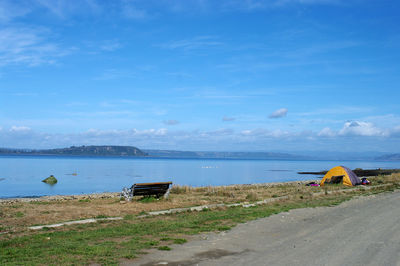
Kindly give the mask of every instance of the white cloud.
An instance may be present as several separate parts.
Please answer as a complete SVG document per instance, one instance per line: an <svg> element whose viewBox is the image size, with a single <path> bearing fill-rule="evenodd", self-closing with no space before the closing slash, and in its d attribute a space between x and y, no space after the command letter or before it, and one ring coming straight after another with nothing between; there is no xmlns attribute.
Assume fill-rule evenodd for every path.
<svg viewBox="0 0 400 266"><path fill-rule="evenodd" d="M380 129L376 127L372 123L368 122L356 121L350 121L345 123L343 127L338 133L340 135L344 136L348 135L363 136L371 136L380 137L389 135L387 131Z"/></svg>
<svg viewBox="0 0 400 266"><path fill-rule="evenodd" d="M396 127L391 129L392 130L378 128L374 124L370 122L358 121L347 121L340 130L336 131L328 127L323 128L317 135L319 137L328 137L332 138L337 137L355 136L372 137L388 137L396 135Z"/></svg>
<svg viewBox="0 0 400 266"><path fill-rule="evenodd" d="M0 147L10 147L10 143L15 146L10 148L43 148L66 147L73 145L130 145L142 148L148 148L206 150L226 150L232 149L255 150L281 149L291 149L295 147L302 149L330 146L334 150L340 147L345 148L360 145L366 150L373 146L383 150L394 150L399 148L397 139L400 135L400 125L387 131L381 130L366 122L347 122L340 132L325 128L318 133L310 131L294 132L276 129L272 130L263 128L242 130L236 130L225 128L207 131L194 130L178 131L170 131L165 128L111 130L91 129L83 132L73 133L51 133L37 132L26 126L14 126L0 131ZM377 147L377 137L381 146ZM391 134L384 133L389 131Z"/></svg>
<svg viewBox="0 0 400 266"><path fill-rule="evenodd" d="M320 137L334 137L338 134L329 128L327 127L323 128L317 135Z"/></svg>
<svg viewBox="0 0 400 266"><path fill-rule="evenodd" d="M287 115L288 109L286 108L283 108L279 109L275 111L269 115L269 118L281 118L286 116Z"/></svg>
<svg viewBox="0 0 400 266"><path fill-rule="evenodd" d="M13 126L10 128L10 132L26 132L31 131L31 128L24 126Z"/></svg>

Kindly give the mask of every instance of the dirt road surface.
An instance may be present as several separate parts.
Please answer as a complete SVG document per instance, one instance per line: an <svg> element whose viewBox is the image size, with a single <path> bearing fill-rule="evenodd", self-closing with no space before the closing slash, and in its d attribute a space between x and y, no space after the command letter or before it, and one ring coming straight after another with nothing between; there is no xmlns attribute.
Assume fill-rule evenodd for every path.
<svg viewBox="0 0 400 266"><path fill-rule="evenodd" d="M298 209L239 225L230 231L217 234L207 234L200 237L183 245L173 245L171 251L154 250L135 261L124 263L128 265L246 265L372 265L400 265L400 192L357 198L335 207L324 207L305 209Z"/></svg>

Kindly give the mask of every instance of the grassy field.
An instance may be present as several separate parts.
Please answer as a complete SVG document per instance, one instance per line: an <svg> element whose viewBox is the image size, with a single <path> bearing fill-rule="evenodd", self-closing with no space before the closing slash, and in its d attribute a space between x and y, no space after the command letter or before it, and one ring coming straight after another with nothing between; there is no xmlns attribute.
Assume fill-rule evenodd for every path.
<svg viewBox="0 0 400 266"><path fill-rule="evenodd" d="M391 191L400 187L400 174L391 176L371 178L373 185L389 184L366 190L362 188L355 190L347 189L343 186L307 187L303 184L289 183L272 186L262 185L251 185L195 188L187 187L175 187L168 200L145 199L139 198L127 203L122 203L117 199L80 199L64 201L45 201L5 204L0 205L0 232L8 232L0 235L0 260L2 265L63 264L82 264L97 263L106 265L119 263L124 260L132 259L152 248L169 251L172 244L182 244L197 234L205 232L215 232L228 230L237 224L297 208L324 206L333 206L357 196ZM150 211L173 208L219 203L252 202L269 198L277 198L281 196L290 196L272 203L248 208L238 207L223 207L211 210L207 209L199 212L191 212L142 218L136 217ZM66 226L55 229L46 228L38 231L27 230L27 226L38 224L48 224L70 220L111 216L121 216L125 219L118 221L105 221L83 225Z"/></svg>

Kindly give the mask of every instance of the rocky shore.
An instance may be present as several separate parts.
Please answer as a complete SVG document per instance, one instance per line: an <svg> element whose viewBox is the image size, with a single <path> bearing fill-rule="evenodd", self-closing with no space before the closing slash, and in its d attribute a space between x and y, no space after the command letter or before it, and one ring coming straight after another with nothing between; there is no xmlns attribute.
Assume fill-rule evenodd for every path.
<svg viewBox="0 0 400 266"><path fill-rule="evenodd" d="M14 198L10 198L0 199L0 204L5 204L21 202L32 202L39 201L43 202L48 201L62 201L75 200L96 199L117 198L121 197L120 196L120 192L105 192L103 193L82 194L80 195L58 195L50 196L34 197Z"/></svg>
<svg viewBox="0 0 400 266"><path fill-rule="evenodd" d="M28 197L8 198L0 199L0 204L9 204L21 202L46 202L62 201L94 199L120 198L120 192L104 192L102 193L98 193L75 195L56 195L50 196L32 197ZM237 186L244 186L267 187L274 187L284 185L304 185L312 181L319 182L319 180L307 180L305 181L296 181L284 182L264 183L252 184L230 185L224 187Z"/></svg>

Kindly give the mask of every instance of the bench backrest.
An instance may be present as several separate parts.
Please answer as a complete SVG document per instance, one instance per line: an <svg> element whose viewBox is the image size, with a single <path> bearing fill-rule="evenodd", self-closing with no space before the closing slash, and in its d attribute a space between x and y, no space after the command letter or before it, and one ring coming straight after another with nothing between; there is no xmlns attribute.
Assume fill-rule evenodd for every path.
<svg viewBox="0 0 400 266"><path fill-rule="evenodd" d="M171 182L160 182L156 183L137 183L132 186L131 189L133 193L133 196L137 196L141 195L146 196L154 195L161 196L165 194L169 188L169 186L173 183Z"/></svg>

